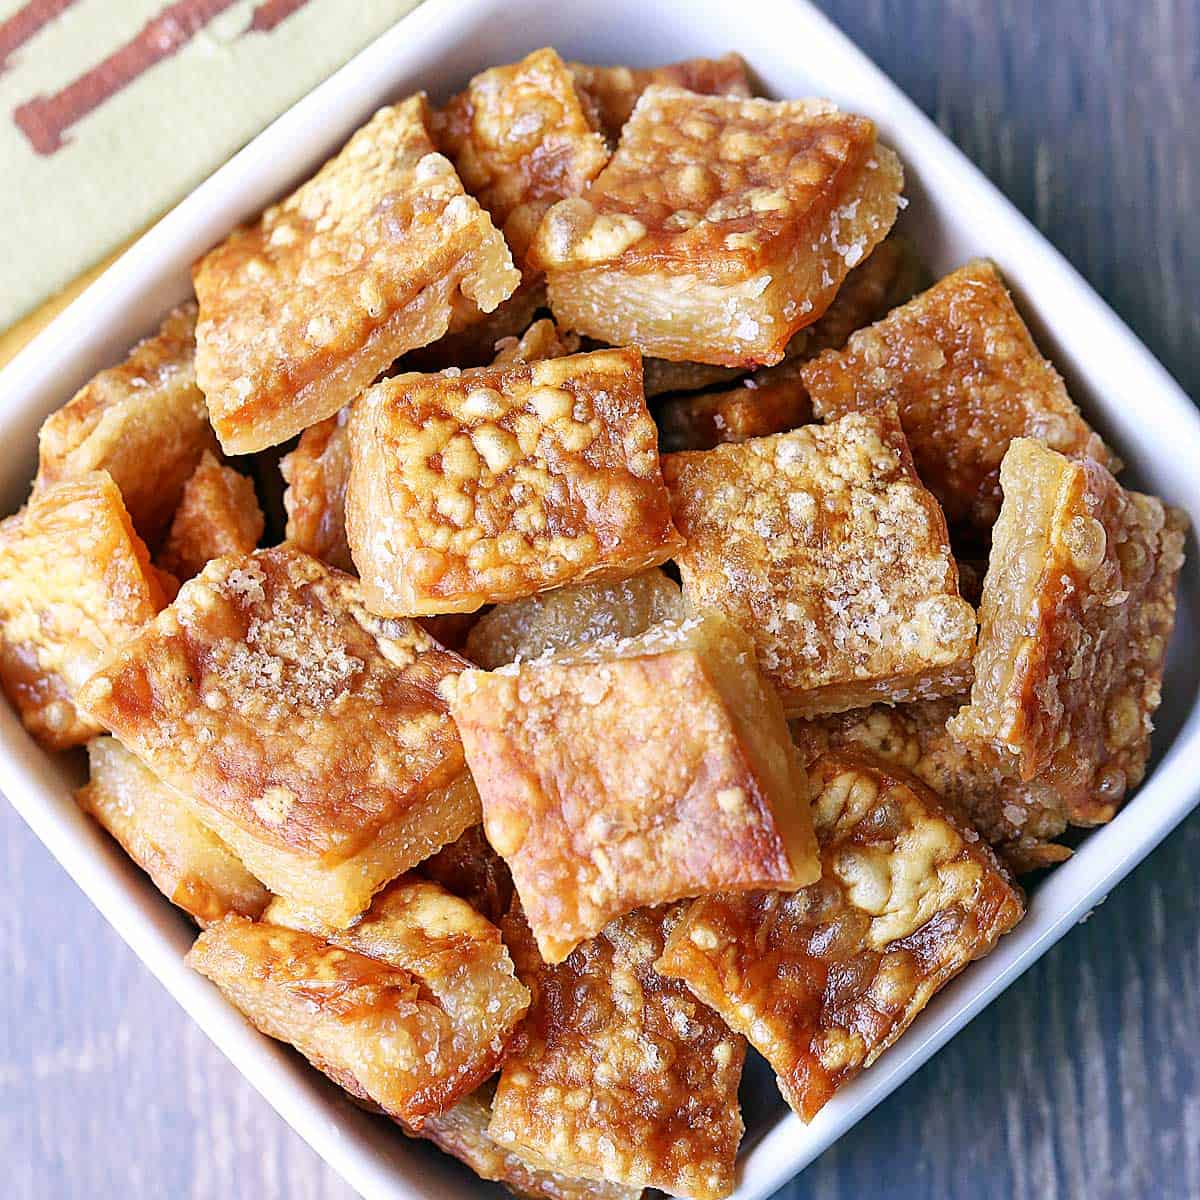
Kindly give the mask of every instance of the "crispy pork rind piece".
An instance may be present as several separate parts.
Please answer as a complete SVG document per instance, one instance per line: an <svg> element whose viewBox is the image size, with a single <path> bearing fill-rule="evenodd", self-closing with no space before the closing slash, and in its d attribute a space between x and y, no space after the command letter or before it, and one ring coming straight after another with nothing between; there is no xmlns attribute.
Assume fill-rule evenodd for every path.
<svg viewBox="0 0 1200 1200"><path fill-rule="evenodd" d="M847 412L896 405L920 476L940 501L951 525L985 541L1001 505L999 466L1011 440L1019 436L1034 438L1071 456L1088 454L1113 466L1104 445L1081 417L1056 370L1040 354L993 264L978 260L960 268L881 321L851 336L843 351L824 353L807 366L803 374L818 416L829 420Z"/></svg>
<svg viewBox="0 0 1200 1200"><path fill-rule="evenodd" d="M183 582L199 573L210 560L225 555L245 555L255 549L264 533L265 521L256 496L253 480L230 467L222 465L211 452L206 451L185 486L160 557L160 564Z"/></svg>
<svg viewBox="0 0 1200 1200"><path fill-rule="evenodd" d="M704 363L674 362L664 359L648 357L643 360L645 394L649 398L680 392L698 391L736 380L742 372L735 368L716 366Z"/></svg>
<svg viewBox="0 0 1200 1200"><path fill-rule="evenodd" d="M99 471L37 490L24 510L0 523L0 683L29 733L46 748L56 750L81 745L103 728L75 704L78 690L114 650L135 635L166 603L160 578L150 563L148 551L134 530L119 489L107 472Z"/></svg>
<svg viewBox="0 0 1200 1200"><path fill-rule="evenodd" d="M994 757L974 752L950 735L946 724L969 698L962 696L893 706L882 705L791 724L793 736L806 764L828 750L867 752L910 772L931 788L949 808L980 832L1015 875L1047 867L1070 857L1071 849L1054 841L1067 829L1068 813L1062 795L1051 785L1037 780L1021 781L1013 770L995 761Z"/></svg>
<svg viewBox="0 0 1200 1200"><path fill-rule="evenodd" d="M859 707L881 700L893 703L956 694L969 685L975 636L975 612L960 596L945 521L933 497L918 480L894 411L850 414L833 423L698 452L664 455L663 466L676 522L688 545L677 554L685 598L692 609L715 608L752 634L763 671L778 688L789 716L811 716Z"/></svg>
<svg viewBox="0 0 1200 1200"><path fill-rule="evenodd" d="M467 904L430 881L401 879L384 891L352 930L332 930L276 899L260 924L233 916L209 928L196 941L186 961L216 984L260 1031L294 1046L347 1091L415 1129L475 1089L496 1070L531 997L517 978L498 929Z"/></svg>
<svg viewBox="0 0 1200 1200"><path fill-rule="evenodd" d="M165 532L187 480L205 451L217 447L205 404L194 375L196 304L188 303L167 315L158 333L137 344L124 362L95 376L66 405L49 416L39 430L39 466L34 488L36 494L59 482L80 477L96 470L107 470L119 488L136 530L148 543L155 544Z"/></svg>
<svg viewBox="0 0 1200 1200"><path fill-rule="evenodd" d="M1101 465L1091 460L1072 461L1031 439L1014 439L999 473L1005 499L994 532L980 613L981 631L970 703L949 723L952 735L1013 765L1022 779L1050 783L1064 796L1072 823L1091 825L1108 821L1144 775L1167 649L1174 623L1177 577L1182 564L1186 518L1156 498L1124 490Z"/></svg>
<svg viewBox="0 0 1200 1200"><path fill-rule="evenodd" d="M897 211L902 174L896 155L876 143L874 124L823 101L773 101L706 96L655 85L643 92L611 162L582 197L562 201L548 212L535 238L529 261L547 273L551 309L562 325L609 343L637 345L646 354L666 359L747 367L779 362L793 333L822 316L846 275L888 233Z"/></svg>
<svg viewBox="0 0 1200 1200"><path fill-rule="evenodd" d="M544 654L606 639L615 640L637 636L659 622L682 620L686 615L679 586L658 568L612 584L590 584L563 588L495 606L476 623L467 639L464 655L480 667L490 670L518 660L536 659Z"/></svg>
<svg viewBox="0 0 1200 1200"><path fill-rule="evenodd" d="M350 409L344 408L335 415L305 430L295 448L280 461L280 470L287 485L283 500L287 516L286 538L291 544L334 567L349 572L355 572L345 532L345 502L350 470L349 441L346 426Z"/></svg>
<svg viewBox="0 0 1200 1200"><path fill-rule="evenodd" d="M467 664L410 621L384 621L365 610L357 581L286 545L242 558L218 558L182 588L174 603L86 684L79 703L190 803L194 813L219 836L269 889L332 925L345 925L366 908L377 890L479 821L481 810L440 685Z"/></svg>
<svg viewBox="0 0 1200 1200"><path fill-rule="evenodd" d="M554 657L459 676L452 708L482 800L487 839L506 861L544 959L555 963L624 912L722 888L799 887L815 878L818 868L809 815L807 785L776 696L759 674L750 639L721 616L658 625L636 639L598 641Z"/></svg>
<svg viewBox="0 0 1200 1200"><path fill-rule="evenodd" d="M491 313L520 282L503 238L430 140L426 100L420 95L379 111L319 173L285 201L267 210L259 222L235 232L196 265L194 282L199 303L196 373L221 445L229 453L249 453L281 442L337 412L406 351L433 342L446 332L457 305Z"/></svg>
<svg viewBox="0 0 1200 1200"><path fill-rule="evenodd" d="M369 607L388 616L474 611L486 603L511 600L563 584L623 578L669 559L681 542L671 522L657 454L657 432L644 403L639 356L634 350L606 350L538 362L436 375L405 375L376 384L354 405L350 416L351 474L347 500L347 533Z"/></svg>
<svg viewBox="0 0 1200 1200"><path fill-rule="evenodd" d="M513 885L508 867L487 841L481 824L467 830L458 838L421 863L416 869L420 875L437 883L453 894L467 901L491 922L499 924L509 908L513 894Z"/></svg>
<svg viewBox="0 0 1200 1200"><path fill-rule="evenodd" d="M270 901L269 893L247 870L227 846L193 816L180 796L160 781L114 738L98 736L88 743L90 781L75 794L81 808L105 828L165 896L204 926L233 912L253 919L261 915Z"/></svg>
<svg viewBox="0 0 1200 1200"><path fill-rule="evenodd" d="M580 340L578 336L560 329L553 320L544 318L535 322L518 337L502 338L496 345L496 354L491 365L497 367L563 357L578 353L580 348Z"/></svg>
<svg viewBox="0 0 1200 1200"><path fill-rule="evenodd" d="M503 926L519 977L530 989L534 1000L498 1082L489 1132L493 1139L531 1164L635 1187L650 1186L698 1200L717 1200L733 1191L735 1155L743 1130L737 1094L746 1044L681 984L661 976L652 968L681 913L675 909L641 910L619 918L557 965L543 963L518 906Z"/></svg>
<svg viewBox="0 0 1200 1200"><path fill-rule="evenodd" d="M716 59L696 58L650 68L633 68L625 66L597 66L575 62L568 63L578 85L596 112L600 127L611 144L616 144L642 93L652 84L668 85L705 95L726 95L747 98L753 94L747 66L741 56L731 52Z"/></svg>
<svg viewBox="0 0 1200 1200"><path fill-rule="evenodd" d="M603 134L598 133L571 71L553 49L542 48L513 64L491 68L475 76L434 118L435 142L454 164L467 190L476 197L504 234L517 263L522 264L535 231L546 211L557 201L580 194L607 163L610 154Z"/></svg>
<svg viewBox="0 0 1200 1200"><path fill-rule="evenodd" d="M811 1120L842 1084L868 1066L902 1034L933 995L970 962L987 954L1024 915L1023 897L975 831L958 827L929 789L907 773L865 756L830 754L816 763L814 816L824 869L819 883L794 893L719 894L697 900L674 930L656 969L683 982L759 1050L775 1070L782 1095L803 1120Z"/></svg>

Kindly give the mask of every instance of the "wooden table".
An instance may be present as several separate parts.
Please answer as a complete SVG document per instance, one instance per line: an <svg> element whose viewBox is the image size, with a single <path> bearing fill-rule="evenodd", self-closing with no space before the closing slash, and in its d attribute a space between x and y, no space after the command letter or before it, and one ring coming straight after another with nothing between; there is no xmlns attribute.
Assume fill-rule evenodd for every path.
<svg viewBox="0 0 1200 1200"><path fill-rule="evenodd" d="M1016 1196L1048 1199L1200 1198L1200 917L1197 910L1200 820L1194 816L1099 909L906 1085L780 1194L788 1200L901 1197L976 1200ZM1194 396L1200 394L1200 120L1200 2L1190 0L826 0L825 7L1075 263ZM0 1158L7 1177L0 1194L13 1200L76 1198L236 1200L349 1200L351 1193L281 1122L154 982L7 807L0 805Z"/></svg>

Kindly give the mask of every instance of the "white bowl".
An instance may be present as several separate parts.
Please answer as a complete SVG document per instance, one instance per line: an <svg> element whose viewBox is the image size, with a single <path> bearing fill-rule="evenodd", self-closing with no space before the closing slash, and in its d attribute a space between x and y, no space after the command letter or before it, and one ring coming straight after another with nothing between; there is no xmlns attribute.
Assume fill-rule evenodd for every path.
<svg viewBox="0 0 1200 1200"><path fill-rule="evenodd" d="M939 275L977 254L996 259L1047 355L1061 368L1078 403L1128 462L1128 478L1200 518L1200 416L1162 367L1070 266L905 97L816 10L793 0L565 0L429 0L277 121L149 232L0 374L0 436L12 453L0 463L0 500L9 512L23 500L34 470L36 429L92 373L116 360L190 290L190 263L236 225L306 177L380 104L424 87L437 99L485 66L507 62L548 43L574 59L641 64L740 50L770 95L822 95L872 117L905 163L910 204L903 223ZM0 704L0 787L26 821L152 972L290 1125L364 1196L376 1200L465 1200L492 1191L455 1164L356 1109L294 1053L254 1031L214 988L183 965L192 930L71 800L80 763L51 758L32 743L7 707ZM1111 824L1088 835L1073 858L1034 890L1027 919L987 959L973 965L940 994L893 1049L837 1095L807 1128L784 1108L768 1075L754 1071L745 1088L747 1128L737 1200L765 1198L893 1090L1087 912L1191 810L1199 798L1200 708L1197 704L1197 632L1200 627L1200 563L1192 539L1159 724L1156 765L1134 799Z"/></svg>

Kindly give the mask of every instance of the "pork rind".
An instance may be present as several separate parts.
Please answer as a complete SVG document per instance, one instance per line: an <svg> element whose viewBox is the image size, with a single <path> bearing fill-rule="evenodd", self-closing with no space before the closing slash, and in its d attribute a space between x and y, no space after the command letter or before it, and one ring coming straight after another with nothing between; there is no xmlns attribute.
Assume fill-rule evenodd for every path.
<svg viewBox="0 0 1200 1200"><path fill-rule="evenodd" d="M884 237L895 218L903 176L896 156L877 143L872 122L843 113L826 101L773 101L707 96L654 84L642 94L611 162L582 197L561 201L546 215L532 246L530 262L546 272L552 311L564 326L613 344L630 344L657 358L748 367L779 362L792 335L825 312L846 274Z"/></svg>
<svg viewBox="0 0 1200 1200"><path fill-rule="evenodd" d="M466 665L412 622L381 620L364 609L358 582L285 545L243 558L218 558L182 589L174 604L120 652L84 689L79 703L190 802L193 810L271 890L331 925L348 925L382 886L478 822L481 810L440 685Z"/></svg>
<svg viewBox="0 0 1200 1200"><path fill-rule="evenodd" d="M652 84L669 85L700 94L751 97L752 89L745 61L737 53L729 53L717 59L695 58L651 68L632 68L625 66L597 66L575 62L568 64L578 85L596 112L601 130L612 144L616 144L642 93Z"/></svg>
<svg viewBox="0 0 1200 1200"><path fill-rule="evenodd" d="M420 875L439 884L451 893L465 900L490 921L498 925L509 909L513 893L513 885L508 867L487 841L481 824L467 830L458 838L421 863L416 869Z"/></svg>
<svg viewBox="0 0 1200 1200"><path fill-rule="evenodd" d="M230 467L221 465L214 455L206 451L186 484L160 557L160 564L183 582L199 573L211 559L225 555L246 555L256 547L263 536L265 521L257 500L253 480Z"/></svg>
<svg viewBox="0 0 1200 1200"><path fill-rule="evenodd" d="M934 498L919 482L894 412L851 413L833 423L705 451L664 455L663 464L675 520L688 545L677 554L685 598L693 609L716 608L752 634L763 671L778 688L789 716L811 716L863 706L879 700L898 702L956 694L969 685L975 634L975 611L960 597L945 522Z"/></svg>
<svg viewBox="0 0 1200 1200"><path fill-rule="evenodd" d="M165 896L204 926L232 913L256 919L271 901L268 892L245 868L229 848L193 816L180 796L162 783L114 738L97 736L88 745L90 782L76 793L80 807L105 828Z"/></svg>
<svg viewBox="0 0 1200 1200"><path fill-rule="evenodd" d="M1069 848L1056 842L1068 825L1067 807L1060 793L1051 785L1037 780L1021 781L1013 771L988 756L974 752L950 735L946 725L968 698L964 696L894 706L881 705L792 724L792 734L806 764L828 750L865 751L914 774L991 844L1000 859L1016 874L1050 866L1071 856Z"/></svg>
<svg viewBox="0 0 1200 1200"><path fill-rule="evenodd" d="M632 637L663 621L684 619L685 611L679 586L659 569L652 570L612 584L589 584L563 588L495 606L476 623L467 639L464 655L477 665L490 670L519 659L526 660L587 643Z"/></svg>
<svg viewBox="0 0 1200 1200"><path fill-rule="evenodd" d="M777 699L758 672L750 639L721 616L658 625L636 639L598 641L554 657L460 675L451 707L482 799L487 839L506 861L543 958L556 963L622 913L722 888L799 887L815 878L818 868L810 824L807 787Z"/></svg>
<svg viewBox="0 0 1200 1200"><path fill-rule="evenodd" d="M342 1087L414 1129L473 1090L496 1070L531 997L514 976L512 962L497 929L466 903L428 881L403 879L390 886L351 930L331 930L275 900L260 924L233 916L210 928L197 939L186 961L216 984L263 1033L291 1044Z"/></svg>
<svg viewBox="0 0 1200 1200"><path fill-rule="evenodd" d="M346 426L350 409L346 408L305 430L295 448L280 461L280 469L287 486L283 500L287 515L286 540L298 548L331 565L347 572L355 571L345 531L345 504L350 468L349 441Z"/></svg>
<svg viewBox="0 0 1200 1200"><path fill-rule="evenodd" d="M464 91L453 97L435 118L435 138L440 149L452 160L467 190L476 197L504 235L518 264L522 263L535 231L546 211L558 200L581 193L606 164L610 155L603 135L596 131L571 71L553 49L542 48L513 64L491 68L475 76Z"/></svg>
<svg viewBox="0 0 1200 1200"><path fill-rule="evenodd" d="M642 910L619 918L557 966L543 963L518 907L503 927L519 975L534 997L520 1037L501 1071L488 1132L495 1141L532 1164L636 1187L651 1186L696 1200L717 1200L733 1191L735 1154L744 1128L736 1095L746 1048L743 1041L678 983L658 975L653 967L680 913L672 909Z"/></svg>
<svg viewBox="0 0 1200 1200"><path fill-rule="evenodd" d="M1155 498L1123 489L1101 465L1089 459L1076 463L1030 439L1014 439L1000 470L1004 501L995 529L980 613L981 630L970 702L949 725L954 736L1013 765L1022 779L1046 782L1063 794L1072 823L1095 824L1109 820L1144 775L1168 642L1174 625L1176 581L1183 561L1185 518Z"/></svg>
<svg viewBox="0 0 1200 1200"><path fill-rule="evenodd" d="M99 373L64 406L46 419L39 432L39 465L34 492L97 470L106 470L117 484L138 535L154 545L166 530L188 478L205 451L217 446L203 398L194 378L196 305L187 303L167 315L157 334L137 344L123 363Z"/></svg>
<svg viewBox="0 0 1200 1200"><path fill-rule="evenodd" d="M814 814L824 870L820 882L795 893L721 894L697 900L674 930L656 969L662 974L685 981L693 993L749 1039L775 1069L782 1095L803 1120L811 1120L842 1084L867 1067L900 1036L936 992L971 961L986 955L1023 916L1023 898L976 833L956 826L932 792L913 777L876 759L831 753L814 766Z"/></svg>
<svg viewBox="0 0 1200 1200"><path fill-rule="evenodd" d="M103 470L43 488L34 494L25 509L0 523L0 683L30 734L49 750L81 745L103 728L75 705L78 688L101 666L110 653L137 633L165 604L162 583L150 563L148 551L134 530L117 485Z"/></svg>
<svg viewBox="0 0 1200 1200"><path fill-rule="evenodd" d="M347 501L347 533L369 607L388 616L474 611L486 603L514 599L565 583L619 579L665 561L679 546L658 464L656 431L643 399L639 356L633 350L606 350L533 363L429 376L409 374L378 383L355 404L350 417L351 475Z"/></svg>
<svg viewBox="0 0 1200 1200"><path fill-rule="evenodd" d="M580 348L580 339L575 335L560 329L551 319L542 319L535 322L518 337L502 338L496 345L496 354L491 365L498 367L562 357L577 353Z"/></svg>
<svg viewBox="0 0 1200 1200"><path fill-rule="evenodd" d="M643 360L645 395L650 398L677 392L697 391L736 380L741 373L737 368L722 367L704 363L674 362L664 359L648 357Z"/></svg>
<svg viewBox="0 0 1200 1200"><path fill-rule="evenodd" d="M880 322L852 336L842 352L822 354L802 373L818 415L826 419L891 404L897 407L920 476L940 501L950 523L985 541L1000 507L999 465L1013 437L1028 436L1068 455L1088 454L1108 463L1107 450L1081 417L1054 368L1040 355L992 263L975 261L949 275Z"/></svg>
<svg viewBox="0 0 1200 1200"><path fill-rule="evenodd" d="M337 412L405 351L434 342L446 332L456 305L491 313L520 282L503 238L430 141L425 97L415 96L379 111L318 174L254 225L237 230L198 264L193 277L199 304L196 374L221 444L228 453L246 453L277 444Z"/></svg>

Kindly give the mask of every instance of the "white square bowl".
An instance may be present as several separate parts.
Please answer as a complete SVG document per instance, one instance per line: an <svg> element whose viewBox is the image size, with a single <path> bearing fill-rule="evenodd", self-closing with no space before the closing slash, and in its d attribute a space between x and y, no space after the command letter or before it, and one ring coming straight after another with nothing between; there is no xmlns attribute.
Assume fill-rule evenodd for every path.
<svg viewBox="0 0 1200 1200"><path fill-rule="evenodd" d="M12 452L0 465L0 500L9 512L23 500L33 471L37 426L95 371L111 363L190 290L190 264L230 229L311 174L378 105L423 87L438 99L483 66L509 62L546 43L575 59L646 64L737 49L747 58L770 96L822 95L872 117L904 161L911 204L903 222L938 275L979 254L996 259L1044 349L1065 374L1076 400L1128 463L1128 478L1200 518L1200 415L1162 367L1070 266L903 95L817 11L799 0L581 0L429 0L271 126L157 225L0 374L0 436ZM182 964L194 932L104 834L81 815L70 795L81 765L51 758L33 744L7 707L0 704L0 789L102 913L199 1025L294 1129L368 1200L465 1200L493 1191L448 1160L355 1108L293 1052L257 1034L214 988ZM845 1087L807 1127L785 1109L768 1075L754 1071L744 1087L748 1128L737 1200L764 1198L802 1168L905 1079L1084 915L1192 809L1200 797L1200 706L1197 702L1197 636L1200 629L1200 564L1191 538L1152 771L1136 796L1111 824L1087 835L1075 856L1035 887L1027 918L994 952L947 987L879 1063Z"/></svg>

